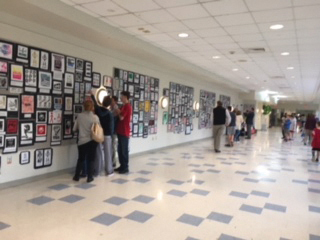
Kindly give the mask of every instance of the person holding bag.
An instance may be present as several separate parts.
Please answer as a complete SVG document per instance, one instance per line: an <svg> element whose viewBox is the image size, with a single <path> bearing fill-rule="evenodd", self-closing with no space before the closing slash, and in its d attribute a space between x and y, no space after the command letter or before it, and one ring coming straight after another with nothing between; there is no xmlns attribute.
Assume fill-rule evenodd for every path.
<svg viewBox="0 0 320 240"><path fill-rule="evenodd" d="M79 131L78 138L79 136L78 147L78 151L79 155L75 175L73 178L74 181L79 181L80 175L81 170L83 169L83 165L87 158L88 164L88 174L87 181L88 183L93 181L94 165L96 150L98 143L92 138L93 132L99 132L94 130L99 129L100 122L98 116L94 114L94 105L92 101L87 100L84 104L84 109L85 111L79 114L73 128L73 132ZM98 139L97 136L94 136L94 138Z"/></svg>

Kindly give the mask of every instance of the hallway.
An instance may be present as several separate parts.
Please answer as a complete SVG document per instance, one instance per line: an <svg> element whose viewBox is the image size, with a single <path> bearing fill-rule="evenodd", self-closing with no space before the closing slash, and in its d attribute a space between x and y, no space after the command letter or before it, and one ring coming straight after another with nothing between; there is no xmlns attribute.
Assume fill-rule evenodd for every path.
<svg viewBox="0 0 320 240"><path fill-rule="evenodd" d="M288 239L305 240L320 240L320 165L311 162L311 148L303 145L299 136L294 142L282 143L280 129L274 129L267 132L260 132L249 141L243 140L232 148L222 148L222 154L214 154L211 139L169 149L154 152L131 158L131 171L129 175L115 175L111 177L98 176L92 184L86 184L84 179L80 179L80 184L72 181L72 176L67 174L7 189L0 190L0 240L85 240L89 239L128 240L189 240L196 239L207 240L218 239L222 240L239 239L270 240Z"/></svg>

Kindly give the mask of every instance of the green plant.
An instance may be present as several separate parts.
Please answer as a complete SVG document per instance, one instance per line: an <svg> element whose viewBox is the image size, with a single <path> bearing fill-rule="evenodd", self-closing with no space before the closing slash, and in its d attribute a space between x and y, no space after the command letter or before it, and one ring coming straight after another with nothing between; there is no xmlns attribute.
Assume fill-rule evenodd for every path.
<svg viewBox="0 0 320 240"><path fill-rule="evenodd" d="M271 113L272 109L273 108L269 105L263 105L263 114L265 115L269 115Z"/></svg>

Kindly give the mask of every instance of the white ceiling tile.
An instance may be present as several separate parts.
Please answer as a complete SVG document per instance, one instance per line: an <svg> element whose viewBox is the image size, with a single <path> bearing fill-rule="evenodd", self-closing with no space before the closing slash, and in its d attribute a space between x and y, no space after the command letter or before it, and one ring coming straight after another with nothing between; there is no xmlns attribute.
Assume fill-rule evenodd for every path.
<svg viewBox="0 0 320 240"><path fill-rule="evenodd" d="M151 0L141 0L137 1L119 0L111 0L115 3L119 5L125 9L131 12L136 12L152 10L161 8L160 7L160 6L153 1Z"/></svg>
<svg viewBox="0 0 320 240"><path fill-rule="evenodd" d="M296 38L291 38L293 39L282 39L268 40L268 45L271 46L277 46L281 45L283 46L292 45L296 45L297 43L297 42Z"/></svg>
<svg viewBox="0 0 320 240"><path fill-rule="evenodd" d="M178 19L181 20L191 19L208 17L209 15L201 5L202 4L198 4L194 5L190 5L178 7L170 8L167 9L168 13L169 12Z"/></svg>
<svg viewBox="0 0 320 240"><path fill-rule="evenodd" d="M217 49L218 50L228 49L230 50L239 48L239 45L235 43L221 43L223 44L219 43L221 44L213 44L213 47Z"/></svg>
<svg viewBox="0 0 320 240"><path fill-rule="evenodd" d="M161 31L165 32L169 32L182 31L189 30L189 28L185 26L185 25L178 21L174 21L176 22L172 22L164 23L154 24L154 28L155 27Z"/></svg>
<svg viewBox="0 0 320 240"><path fill-rule="evenodd" d="M206 51L210 51L215 49L211 46L212 45L206 44L204 45L193 45L189 46L192 50L197 51L200 55L200 50L201 52Z"/></svg>
<svg viewBox="0 0 320 240"><path fill-rule="evenodd" d="M267 47L267 43L264 41L254 41L252 42L240 42L239 45L241 48L265 48Z"/></svg>
<svg viewBox="0 0 320 240"><path fill-rule="evenodd" d="M157 42L157 44L163 47L178 47L183 45L179 42L175 40L170 40L172 41L165 41Z"/></svg>
<svg viewBox="0 0 320 240"><path fill-rule="evenodd" d="M154 0L156 3L164 8L167 8L179 6L195 4L197 3L197 0Z"/></svg>
<svg viewBox="0 0 320 240"><path fill-rule="evenodd" d="M266 32L275 31L270 29L270 26L275 24L279 24L279 22L271 22L267 23L262 23L258 24L258 26L261 32ZM295 22L293 21L281 21L281 24L285 27L280 31L284 31L295 30Z"/></svg>
<svg viewBox="0 0 320 240"><path fill-rule="evenodd" d="M249 24L253 24L254 22L254 21L249 13L241 13L243 14L238 14L222 16L215 17L215 18L221 25L225 27L230 26L244 25Z"/></svg>
<svg viewBox="0 0 320 240"><path fill-rule="evenodd" d="M124 27L139 26L147 24L144 21L132 14L124 14L126 15L122 15L116 16L108 17L109 20L119 25L120 26Z"/></svg>
<svg viewBox="0 0 320 240"><path fill-rule="evenodd" d="M307 38L299 39L297 40L299 44L319 44L319 38L315 37L317 38Z"/></svg>
<svg viewBox="0 0 320 240"><path fill-rule="evenodd" d="M293 0L294 7L295 6L302 6L311 5L315 5L320 4L319 0Z"/></svg>
<svg viewBox="0 0 320 240"><path fill-rule="evenodd" d="M81 4L86 3L95 2L98 0L70 0L73 2L77 4Z"/></svg>
<svg viewBox="0 0 320 240"><path fill-rule="evenodd" d="M296 19L301 19L316 18L320 18L320 5L315 5L317 6L311 6L299 7L295 7L294 10L295 15Z"/></svg>
<svg viewBox="0 0 320 240"><path fill-rule="evenodd" d="M219 27L219 24L215 21L213 17L210 17L206 18L202 18L196 19L184 20L181 22L190 28L195 30L196 29L203 29L214 28Z"/></svg>
<svg viewBox="0 0 320 240"><path fill-rule="evenodd" d="M293 20L293 10L290 8L286 9L284 9L267 11L253 12L253 16L255 19L257 23L273 22L280 21Z"/></svg>
<svg viewBox="0 0 320 240"><path fill-rule="evenodd" d="M309 38L320 37L320 31L307 29L301 30L303 29L299 29L298 31L297 29L297 37L300 38Z"/></svg>
<svg viewBox="0 0 320 240"><path fill-rule="evenodd" d="M226 43L234 43L234 40L229 36L220 36L216 37L211 37L205 38L203 39L209 43L213 44Z"/></svg>
<svg viewBox="0 0 320 240"><path fill-rule="evenodd" d="M167 34L161 33L159 34L154 34L142 36L144 38L149 40L150 41L155 41L153 42L160 41L173 41L173 39L169 36Z"/></svg>
<svg viewBox="0 0 320 240"><path fill-rule="evenodd" d="M188 46L204 45L207 45L207 42L200 38L196 38L198 39L181 39L180 42L185 45Z"/></svg>
<svg viewBox="0 0 320 240"><path fill-rule="evenodd" d="M100 18L98 19L110 25L118 28L119 26L119 25L115 23L104 17L102 18Z"/></svg>
<svg viewBox="0 0 320 240"><path fill-rule="evenodd" d="M178 47L168 47L165 49L169 52L173 53L184 52L190 51L192 50L188 47L182 45Z"/></svg>
<svg viewBox="0 0 320 240"><path fill-rule="evenodd" d="M97 18L100 17L98 14L94 13L91 11L85 8L80 5L75 5L74 7L79 10L85 13Z"/></svg>
<svg viewBox="0 0 320 240"><path fill-rule="evenodd" d="M177 20L165 10L159 9L161 10L156 10L145 12L140 12L135 15L147 22L152 24L156 23L169 22Z"/></svg>
<svg viewBox="0 0 320 240"><path fill-rule="evenodd" d="M243 25L237 26L225 27L225 29L229 34L233 35L242 34L259 33L259 31L258 27L254 24L250 25Z"/></svg>
<svg viewBox="0 0 320 240"><path fill-rule="evenodd" d="M251 0L245 0L250 11L270 10L273 9L287 8L292 6L291 4L291 0Z"/></svg>
<svg viewBox="0 0 320 240"><path fill-rule="evenodd" d="M299 20L296 20L296 28L299 29L316 29L320 28L320 23L319 19L303 19Z"/></svg>
<svg viewBox="0 0 320 240"><path fill-rule="evenodd" d="M273 31L271 32L272 31L263 33L263 35L266 40L270 40L285 39L295 39L296 37L296 35L294 31Z"/></svg>
<svg viewBox="0 0 320 240"><path fill-rule="evenodd" d="M209 29L203 29L195 30L196 34L201 37L206 37L221 36L228 35L228 33L224 30L221 28L211 28Z"/></svg>
<svg viewBox="0 0 320 240"><path fill-rule="evenodd" d="M147 35L161 33L159 30L150 25L141 25L143 26L135 27L123 28L121 29L131 34L136 35Z"/></svg>
<svg viewBox="0 0 320 240"><path fill-rule="evenodd" d="M102 1L84 4L82 6L95 13L101 16L110 16L115 15L126 14L127 12L127 11L115 4L109 0L106 0Z"/></svg>
<svg viewBox="0 0 320 240"><path fill-rule="evenodd" d="M232 38L237 42L248 42L257 41L261 41L263 40L263 36L260 34L244 34L240 35L233 35Z"/></svg>
<svg viewBox="0 0 320 240"><path fill-rule="evenodd" d="M242 0L226 0L222 1L217 1L205 3L203 5L209 12L211 14L214 16L224 15L229 14L240 13L247 12L248 10L246 6Z"/></svg>

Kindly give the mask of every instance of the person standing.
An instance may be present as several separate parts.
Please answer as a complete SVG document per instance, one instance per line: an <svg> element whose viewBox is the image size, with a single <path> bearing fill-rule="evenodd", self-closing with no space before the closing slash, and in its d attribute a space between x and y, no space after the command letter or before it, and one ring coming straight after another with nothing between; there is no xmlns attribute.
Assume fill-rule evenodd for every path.
<svg viewBox="0 0 320 240"><path fill-rule="evenodd" d="M114 124L112 138L112 146L113 150L112 155L112 159L113 167L116 167L116 162L117 144L117 133L116 135L117 124L119 120L117 111L119 107L118 106L118 97L116 96L112 96L111 109L113 116L114 120Z"/></svg>
<svg viewBox="0 0 320 240"><path fill-rule="evenodd" d="M114 170L121 174L125 174L129 172L129 149L130 127L130 123L132 115L132 107L129 101L130 96L130 92L126 91L122 91L124 92L121 92L121 100L123 104L122 108L116 111L119 117L119 121L117 126L118 146L118 154L120 165L120 167Z"/></svg>
<svg viewBox="0 0 320 240"><path fill-rule="evenodd" d="M284 127L284 123L285 123L287 117L287 113L284 113L283 117L281 118L281 122L282 132L283 138L281 139L286 139Z"/></svg>
<svg viewBox="0 0 320 240"><path fill-rule="evenodd" d="M316 127L313 131L313 136L312 147L312 151L313 161L319 162L320 150L320 122L318 122L316 123ZM317 152L317 156L315 158L315 152Z"/></svg>
<svg viewBox="0 0 320 240"><path fill-rule="evenodd" d="M102 106L98 106L98 105L95 98L93 94L93 92L91 92L91 97L94 103L95 108L95 112L99 118L104 134L104 142L99 144L97 148L97 149L96 174L98 175L101 171L104 165L105 171L107 176L109 176L113 175L112 154L112 145L113 123L113 116L110 110L108 109L112 101L110 96L105 96L102 102Z"/></svg>
<svg viewBox="0 0 320 240"><path fill-rule="evenodd" d="M291 118L290 121L291 119L290 132L290 140L293 140L294 136L295 131L296 133L297 127L297 121L296 117L294 113L291 114Z"/></svg>
<svg viewBox="0 0 320 240"><path fill-rule="evenodd" d="M304 141L304 145L307 145L307 142L310 143L312 142L312 132L315 128L316 124L316 120L314 115L312 114L308 114L305 125L305 132Z"/></svg>
<svg viewBox="0 0 320 240"><path fill-rule="evenodd" d="M217 106L213 111L213 130L214 144L214 148L216 153L220 153L220 147L221 137L224 131L226 125L227 127L230 123L231 119L229 112L224 107L223 109L222 102L220 101L217 102Z"/></svg>
<svg viewBox="0 0 320 240"><path fill-rule="evenodd" d="M284 127L285 139L284 139L286 142L291 139L290 138L291 120L291 117L292 116L288 115L287 116L284 123Z"/></svg>
<svg viewBox="0 0 320 240"><path fill-rule="evenodd" d="M236 113L236 126L235 141L236 142L240 141L240 137L242 125L244 122L244 121L241 111L238 110Z"/></svg>
<svg viewBox="0 0 320 240"><path fill-rule="evenodd" d="M247 133L247 135L246 139L251 139L252 132L252 128L254 119L254 108L252 108L251 111L248 112L246 116Z"/></svg>
<svg viewBox="0 0 320 240"><path fill-rule="evenodd" d="M232 111L232 106L228 106L227 108L230 115L231 120L230 123L227 128L227 132L229 143L224 146L230 147L233 147L234 141L235 130L236 124L236 115L234 111Z"/></svg>
<svg viewBox="0 0 320 240"><path fill-rule="evenodd" d="M93 181L94 165L96 150L98 143L93 140L91 135L92 129L93 124L100 124L98 116L94 114L94 105L92 101L87 100L84 104L84 109L85 111L79 114L73 128L73 132L79 131L78 137L79 137L78 145L78 149L79 155L75 175L73 178L74 181L79 181L80 175L81 170L83 169L83 165L87 158L88 164L88 174L87 181L88 183Z"/></svg>

